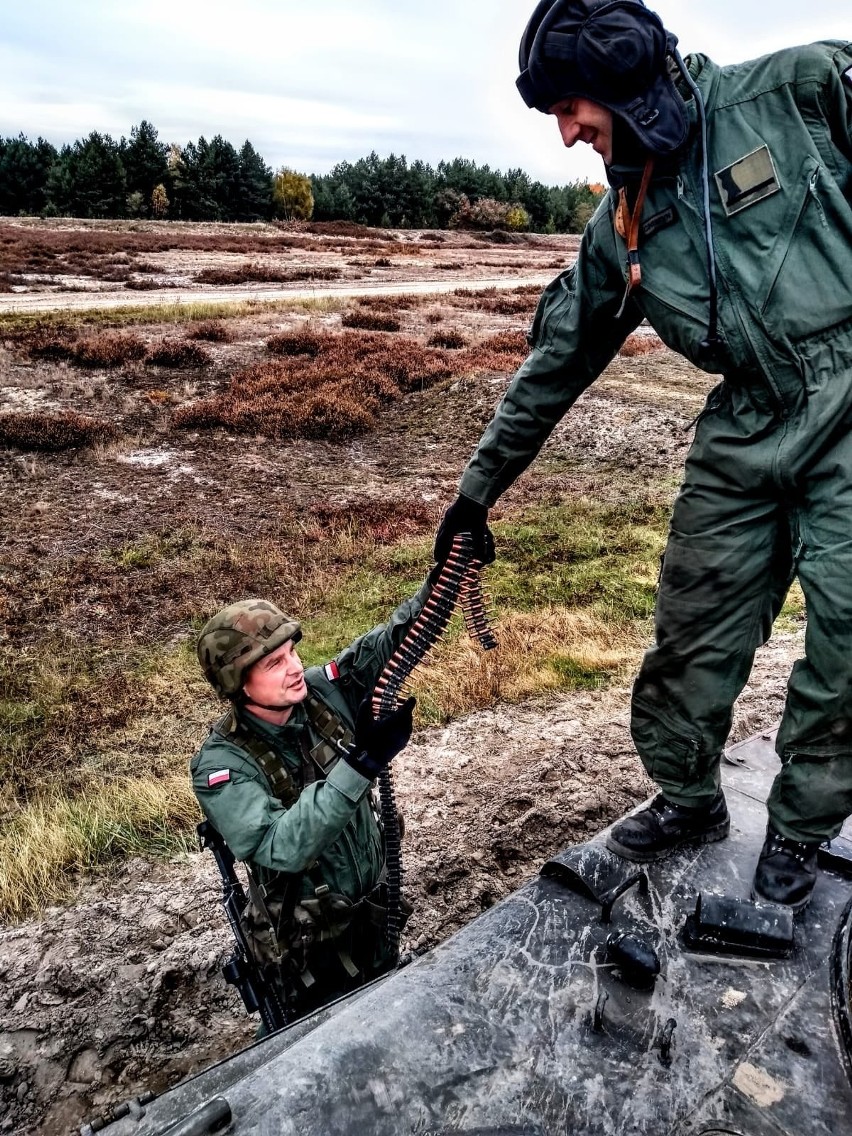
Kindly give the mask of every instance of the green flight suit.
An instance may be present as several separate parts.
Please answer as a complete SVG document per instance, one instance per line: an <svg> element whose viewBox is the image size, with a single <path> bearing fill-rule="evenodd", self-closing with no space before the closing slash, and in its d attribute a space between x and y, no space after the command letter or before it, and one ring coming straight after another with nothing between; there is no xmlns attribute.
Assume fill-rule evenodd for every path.
<svg viewBox="0 0 852 1136"><path fill-rule="evenodd" d="M239 722L283 761L299 792L297 800L288 808L275 796L261 767L248 751L213 730L190 765L193 787L202 809L239 861L247 862L272 911L279 902L287 913L303 900L314 901L317 884L327 886L335 902L359 904L359 912L342 936L329 943L316 943L291 956L283 982L292 1015L300 1015L396 965L386 946L383 921L378 915L384 859L382 836L370 794L371 782L344 761L333 759L324 769L307 754L323 741L301 703L284 726L276 727L244 711ZM309 694L331 709L343 725L352 730L358 705L370 694L384 666L420 612L430 589L426 584L417 595L399 605L389 621L355 640L329 664L307 668L305 676ZM341 950L359 971L357 978L348 973L341 960Z"/></svg>
<svg viewBox="0 0 852 1136"><path fill-rule="evenodd" d="M768 802L772 823L783 836L809 841L835 835L852 806L852 44L826 41L723 69L698 54L687 62L707 108L711 211L718 286L720 346L712 353L706 347L710 290L703 215L700 136L694 99L688 104L694 127L684 156L658 165L642 215L641 282L618 315L625 289L627 249L614 227L615 193L611 190L586 228L577 262L543 292L530 334L532 350L507 391L461 480L461 492L489 506L525 468L570 406L611 360L627 335L646 317L665 342L705 371L725 376L708 400L687 459L684 484L675 504L657 601L655 644L647 654L634 687L632 732L642 762L669 798L684 805L704 805L717 791L721 753L730 728L733 703L747 681L756 648L766 640L790 582L797 575L807 598L806 658L795 664L776 746L783 765ZM630 203L635 199L638 171L623 171Z"/></svg>

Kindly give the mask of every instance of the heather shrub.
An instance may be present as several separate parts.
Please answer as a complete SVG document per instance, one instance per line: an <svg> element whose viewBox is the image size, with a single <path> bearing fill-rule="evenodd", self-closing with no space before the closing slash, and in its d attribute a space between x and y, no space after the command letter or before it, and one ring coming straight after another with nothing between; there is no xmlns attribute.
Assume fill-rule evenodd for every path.
<svg viewBox="0 0 852 1136"><path fill-rule="evenodd" d="M458 261L451 261L447 262L440 262L436 263L435 267L440 270L449 271L458 270L464 267L462 263Z"/></svg>
<svg viewBox="0 0 852 1136"><path fill-rule="evenodd" d="M401 326L399 319L390 315L385 315L362 311L354 310L343 314L341 321L344 327L370 331L393 332L399 331Z"/></svg>
<svg viewBox="0 0 852 1136"><path fill-rule="evenodd" d="M72 357L74 345L73 336L68 330L53 330L48 327L36 325L21 341L26 352L31 358L52 361L68 360Z"/></svg>
<svg viewBox="0 0 852 1136"><path fill-rule="evenodd" d="M502 292L493 288L468 291L462 289L454 291L446 301L454 306L470 308L507 315L527 314L532 318L541 289L534 285L534 295L525 288Z"/></svg>
<svg viewBox="0 0 852 1136"><path fill-rule="evenodd" d="M113 368L145 357L147 349L144 340L134 334L120 334L111 332L104 333L78 340L73 346L72 357L74 363L80 366L95 368Z"/></svg>
<svg viewBox="0 0 852 1136"><path fill-rule="evenodd" d="M374 266L380 268L388 268L392 267L392 262L389 258L385 257L380 257L375 260Z"/></svg>
<svg viewBox="0 0 852 1136"><path fill-rule="evenodd" d="M277 334L266 341L266 348L270 353L282 356L297 356L301 355L316 356L320 350L320 341L317 335L309 331L297 331Z"/></svg>
<svg viewBox="0 0 852 1136"><path fill-rule="evenodd" d="M210 342L223 343L231 342L232 334L224 322L216 320L208 320L201 322L188 330L187 337L193 340L202 340Z"/></svg>
<svg viewBox="0 0 852 1136"><path fill-rule="evenodd" d="M529 347L525 333L506 331L486 337L480 341L478 346L485 351L515 355L520 353L526 355L529 351Z"/></svg>
<svg viewBox="0 0 852 1136"><path fill-rule="evenodd" d="M255 363L234 373L226 392L179 407L173 415L173 424L182 427L207 427L219 425L232 429L260 432L277 437L343 438L370 428L381 405L396 400L405 392L423 389L454 373L444 352L425 347L414 338L353 331L315 337L317 354L286 354L278 359Z"/></svg>
<svg viewBox="0 0 852 1136"><path fill-rule="evenodd" d="M444 314L439 311L435 310L426 314L426 322L434 325L443 322L444 318Z"/></svg>
<svg viewBox="0 0 852 1136"><path fill-rule="evenodd" d="M212 358L208 350L191 340L180 340L164 338L149 351L146 361L154 365L167 367L182 368L197 368L205 366L212 362Z"/></svg>
<svg viewBox="0 0 852 1136"><path fill-rule="evenodd" d="M58 411L0 412L0 441L23 449L47 451L56 451L84 446L114 437L117 432L114 426L105 420L88 416L70 410Z"/></svg>
<svg viewBox="0 0 852 1136"><path fill-rule="evenodd" d="M663 350L664 345L657 335L645 334L631 334L619 350L620 355L626 357L634 357L657 352Z"/></svg>
<svg viewBox="0 0 852 1136"><path fill-rule="evenodd" d="M159 290L174 286L174 285L159 282L149 277L138 277L125 280L125 288L132 290L147 291Z"/></svg>
<svg viewBox="0 0 852 1136"><path fill-rule="evenodd" d="M244 283L288 283L318 280L331 280L340 277L340 269L336 267L317 267L282 270L253 263L249 263L233 268L208 268L195 275L196 282L214 285L236 285Z"/></svg>
<svg viewBox="0 0 852 1136"><path fill-rule="evenodd" d="M467 346L467 341L461 333L454 329L448 329L446 330L433 332L427 341L427 345L431 347L438 347L450 349L458 349Z"/></svg>

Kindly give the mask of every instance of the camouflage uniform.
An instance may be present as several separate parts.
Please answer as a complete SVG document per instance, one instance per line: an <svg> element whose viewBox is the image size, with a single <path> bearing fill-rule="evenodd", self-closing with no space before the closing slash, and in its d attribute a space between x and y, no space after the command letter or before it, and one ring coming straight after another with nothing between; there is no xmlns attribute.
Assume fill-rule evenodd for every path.
<svg viewBox="0 0 852 1136"><path fill-rule="evenodd" d="M316 726L323 715L351 733L357 707L372 690L381 670L419 613L430 589L427 584L412 598L399 605L389 621L358 638L328 664L307 668L305 678L309 693L283 726L273 725L238 707L216 725L191 763L192 786L204 812L236 857L249 866L255 887L246 924L263 962L281 955L280 976L292 1015L302 1014L395 965L385 946L382 901L383 843L370 791L371 782L343 760ZM285 618L262 642L238 650L237 665L250 663L290 638L299 639L298 624ZM265 750L293 791L283 795L258 757ZM251 633L253 616L269 630L269 605L256 601L241 630ZM278 927L277 945L264 927L265 918L257 903ZM235 694L241 682L224 667L224 684Z"/></svg>

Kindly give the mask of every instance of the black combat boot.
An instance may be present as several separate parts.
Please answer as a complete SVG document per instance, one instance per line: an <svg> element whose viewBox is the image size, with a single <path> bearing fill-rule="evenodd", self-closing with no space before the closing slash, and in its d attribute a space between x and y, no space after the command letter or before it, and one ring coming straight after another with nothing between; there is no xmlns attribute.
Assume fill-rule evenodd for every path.
<svg viewBox="0 0 852 1136"><path fill-rule="evenodd" d="M817 854L821 842L801 842L782 836L774 831L770 825L758 862L752 888L752 898L787 906L798 912L808 906L817 876Z"/></svg>
<svg viewBox="0 0 852 1136"><path fill-rule="evenodd" d="M698 808L690 808L673 803L660 794L645 808L615 825L607 839L607 847L616 854L631 861L644 862L658 860L685 843L706 844L724 839L729 833L730 821L723 793L720 789L710 805Z"/></svg>

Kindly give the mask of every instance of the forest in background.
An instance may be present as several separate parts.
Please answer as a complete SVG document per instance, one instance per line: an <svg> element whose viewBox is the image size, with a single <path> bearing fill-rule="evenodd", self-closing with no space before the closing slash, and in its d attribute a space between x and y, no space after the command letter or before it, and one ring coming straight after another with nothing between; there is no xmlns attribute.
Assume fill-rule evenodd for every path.
<svg viewBox="0 0 852 1136"><path fill-rule="evenodd" d="M141 218L236 222L282 219L342 220L378 227L428 229L454 228L527 230L537 232L581 232L606 187L579 182L549 187L532 179L520 168L505 173L460 157L435 165L393 154L381 159L375 152L354 162L340 162L326 175L308 175L289 170L274 171L247 139L239 150L219 135L180 146L163 143L151 123L143 121L118 141L98 132L59 149L41 138L32 143L25 135L0 139L0 215L68 216L86 218Z"/></svg>

